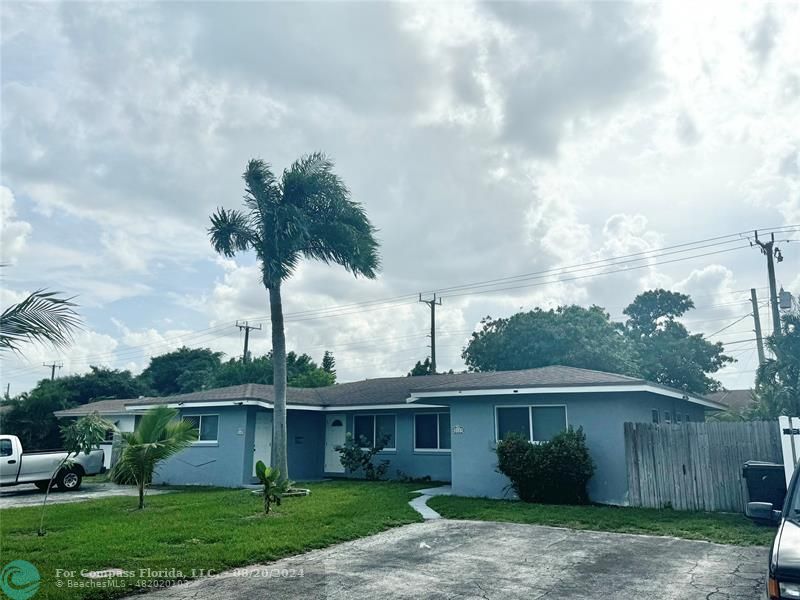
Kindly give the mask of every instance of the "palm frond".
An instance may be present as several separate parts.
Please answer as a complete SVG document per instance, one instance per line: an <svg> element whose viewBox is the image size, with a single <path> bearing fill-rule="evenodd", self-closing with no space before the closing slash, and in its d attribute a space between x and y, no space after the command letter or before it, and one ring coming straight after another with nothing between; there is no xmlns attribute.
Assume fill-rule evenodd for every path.
<svg viewBox="0 0 800 600"><path fill-rule="evenodd" d="M8 307L0 316L0 350L9 350L18 351L21 344L36 341L50 343L57 347L65 347L71 342L74 330L80 328L80 318L73 309L76 305L68 298L59 297L59 292L48 292L44 290L37 290L18 304Z"/></svg>
<svg viewBox="0 0 800 600"><path fill-rule="evenodd" d="M211 226L208 230L215 251L229 258L233 257L237 252L245 251L255 246L257 242L257 233L253 230L250 218L240 211L220 208L210 216Z"/></svg>

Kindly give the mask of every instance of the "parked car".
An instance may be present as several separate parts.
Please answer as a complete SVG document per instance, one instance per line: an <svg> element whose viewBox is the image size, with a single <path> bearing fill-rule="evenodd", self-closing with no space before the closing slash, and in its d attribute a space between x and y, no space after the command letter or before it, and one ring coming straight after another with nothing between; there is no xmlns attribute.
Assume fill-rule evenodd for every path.
<svg viewBox="0 0 800 600"><path fill-rule="evenodd" d="M773 600L800 599L800 495L798 474L800 469L796 469L789 485L783 506L778 509L769 502L748 502L746 510L747 516L759 522L770 522L778 524L778 530L771 547L769 555L766 592L766 597Z"/></svg>
<svg viewBox="0 0 800 600"><path fill-rule="evenodd" d="M42 490L46 490L54 471L67 455L66 451L24 452L19 437L12 435L0 435L0 486L11 486L27 483L32 483ZM82 453L72 459L56 476L55 483L62 491L74 491L80 488L84 476L99 474L105 471L103 449L92 450L88 455Z"/></svg>

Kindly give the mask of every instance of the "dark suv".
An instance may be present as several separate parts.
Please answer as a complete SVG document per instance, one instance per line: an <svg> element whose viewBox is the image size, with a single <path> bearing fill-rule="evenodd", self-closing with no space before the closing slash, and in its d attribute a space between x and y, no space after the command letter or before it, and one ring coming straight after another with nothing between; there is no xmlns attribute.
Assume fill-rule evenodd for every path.
<svg viewBox="0 0 800 600"><path fill-rule="evenodd" d="M766 597L772 600L785 600L800 599L800 490L798 490L798 473L800 469L796 469L790 482L782 510L777 510L770 502L750 502L747 506L747 516L758 521L778 523L778 530L770 550Z"/></svg>

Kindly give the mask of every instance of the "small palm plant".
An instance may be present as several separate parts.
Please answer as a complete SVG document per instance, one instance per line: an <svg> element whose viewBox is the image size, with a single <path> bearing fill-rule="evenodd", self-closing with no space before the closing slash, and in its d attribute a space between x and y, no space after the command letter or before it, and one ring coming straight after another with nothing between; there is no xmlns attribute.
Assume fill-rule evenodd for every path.
<svg viewBox="0 0 800 600"><path fill-rule="evenodd" d="M123 446L120 458L116 465L112 468L111 477L114 482L122 484L134 484L138 486L139 500L138 509L144 509L145 487L151 483L153 475L158 464L188 447L198 436L198 432L189 421L177 420L178 411L165 406L158 406L145 413L135 431L121 433Z"/></svg>
<svg viewBox="0 0 800 600"><path fill-rule="evenodd" d="M273 503L280 506L282 495L289 491L293 483L287 479L281 478L281 474L278 469L267 467L260 459L256 464L256 474L263 487L264 514L269 514L271 507Z"/></svg>

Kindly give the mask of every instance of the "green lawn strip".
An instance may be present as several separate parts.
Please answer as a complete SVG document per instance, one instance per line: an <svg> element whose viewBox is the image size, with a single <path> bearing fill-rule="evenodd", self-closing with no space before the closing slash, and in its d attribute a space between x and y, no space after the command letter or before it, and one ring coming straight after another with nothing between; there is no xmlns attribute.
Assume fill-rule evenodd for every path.
<svg viewBox="0 0 800 600"><path fill-rule="evenodd" d="M48 506L46 517L47 536L36 537L39 512L37 508L4 509L0 515L0 546L4 563L16 559L23 559L35 564L43 580L37 598L112 598L132 592L140 569L163 570L174 569L191 578L192 569L218 571L268 561L380 532L388 528L422 520L407 504L418 484L344 481L303 484L313 491L309 497L288 498L268 517L263 517L261 497L247 490L197 489L148 496L145 510L137 512L135 497L114 498ZM117 584L128 584L128 588L84 589L68 588L65 578L59 588L55 569L75 570L79 575L73 579L86 581L79 574L81 570L93 570L116 568L138 573L136 578L114 578Z"/></svg>
<svg viewBox="0 0 800 600"><path fill-rule="evenodd" d="M745 545L769 545L775 534L775 528L756 525L742 515L722 513L692 512L638 508L603 506L565 506L530 504L512 501L448 496L438 496L429 500L427 504L446 518L472 520L499 521L564 527L574 529L670 536L728 544Z"/></svg>

